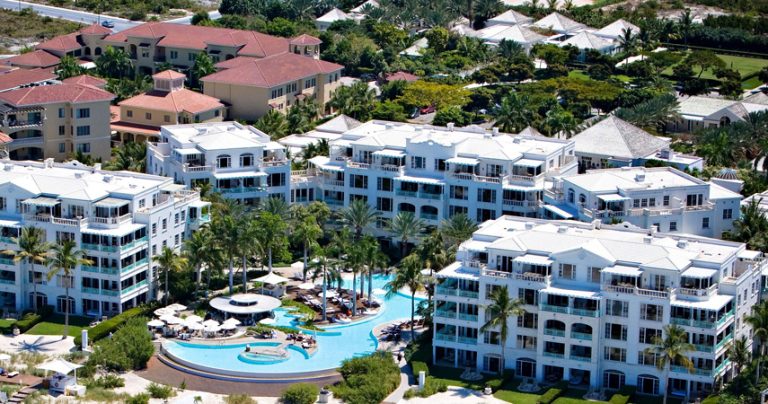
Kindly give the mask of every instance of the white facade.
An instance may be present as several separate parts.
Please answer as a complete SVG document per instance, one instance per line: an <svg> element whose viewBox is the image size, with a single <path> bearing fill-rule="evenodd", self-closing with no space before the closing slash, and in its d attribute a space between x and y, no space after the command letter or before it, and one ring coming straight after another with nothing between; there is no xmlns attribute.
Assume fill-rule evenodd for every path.
<svg viewBox="0 0 768 404"><path fill-rule="evenodd" d="M237 199L247 205L255 205L265 198L276 197L288 200L290 193L290 162L287 158L284 146L270 140L268 135L250 126L245 126L235 122L212 122L193 124L165 126L161 127L160 142L148 144L147 171L152 174L172 177L174 182L183 184L191 188L203 183L210 183L214 192L220 193L226 198Z"/></svg>
<svg viewBox="0 0 768 404"><path fill-rule="evenodd" d="M452 126L438 127L381 121L370 121L344 133L340 139L330 142L330 157L316 157L309 160L310 169L305 172L295 172L292 176L292 201L306 201L309 190L333 208L345 207L354 199L364 199L381 213L380 228L399 211L411 212L425 221L427 225L438 226L441 220L461 212L480 222L507 214L533 217L537 215L544 188L544 179L550 176L577 173L577 163L575 159L573 142L536 136L499 134L478 127L456 128Z"/></svg>
<svg viewBox="0 0 768 404"><path fill-rule="evenodd" d="M600 220L606 223L617 222L626 222L645 229L655 226L659 231L690 234L708 237L722 238L722 233L733 229L733 221L739 218L741 195L716 184L706 182L670 167L649 168L639 167L624 167L614 169L592 170L580 175L556 178L545 194L545 211L551 214L548 218L572 218L584 221ZM567 212L571 217L560 215L558 211Z"/></svg>
<svg viewBox="0 0 768 404"><path fill-rule="evenodd" d="M668 388L672 395L692 398L706 395L719 380L728 381L735 370L726 355L729 342L744 336L751 343L751 328L743 320L760 298L764 260L761 252L747 250L744 244L690 236L684 237L594 223L558 222L506 216L483 224L473 237L460 246L456 262L436 274L441 280L435 291L435 313L434 357L436 364L459 367L475 367L483 371L494 372L501 366L515 371L515 376L554 381L566 380L572 383L596 388L617 389L624 385L636 385L640 393L659 394ZM653 346L654 337L663 337L663 326L674 323L684 328L695 351L688 353L694 364L694 372L677 366L671 368L668 382L645 349ZM503 348L497 331L480 332L487 319L485 309L491 302L488 298L493 289L505 285L512 297L523 300L526 315L509 319L510 332Z"/></svg>
<svg viewBox="0 0 768 404"><path fill-rule="evenodd" d="M44 163L6 160L0 163L0 246L2 250L18 250L17 239L23 227L32 226L44 229L48 243L71 238L93 263L87 266L78 266L70 285L70 309L72 313L91 316L115 314L156 297L156 274L151 259L165 246L178 249L190 232L209 220L209 203L201 201L197 193L176 184L169 178L129 172L102 171L98 165L92 168L73 163L57 164L48 159ZM0 260L0 302L6 310L22 310L31 306L36 287L38 305L52 305L58 313L64 310L66 280L59 275L49 282L46 276L47 268L36 264L33 275L30 265L14 262L11 255L4 254Z"/></svg>

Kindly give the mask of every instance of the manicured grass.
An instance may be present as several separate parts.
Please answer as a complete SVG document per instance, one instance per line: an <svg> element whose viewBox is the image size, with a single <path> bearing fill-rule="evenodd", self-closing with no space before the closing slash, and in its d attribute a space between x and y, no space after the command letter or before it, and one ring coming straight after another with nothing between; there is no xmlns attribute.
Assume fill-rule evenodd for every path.
<svg viewBox="0 0 768 404"><path fill-rule="evenodd" d="M763 84L757 76L754 76L742 82L742 89L749 90L753 89Z"/></svg>
<svg viewBox="0 0 768 404"><path fill-rule="evenodd" d="M540 395L536 394L524 393L508 390L500 390L493 394L498 399L512 403L517 404L536 404Z"/></svg>
<svg viewBox="0 0 768 404"><path fill-rule="evenodd" d="M0 319L0 328L5 328L9 327L14 323L17 321L14 319Z"/></svg>
<svg viewBox="0 0 768 404"><path fill-rule="evenodd" d="M718 57L725 62L726 66L739 72L742 77L756 73L766 66L768 66L768 60L766 59L754 58L730 55L718 54ZM702 79L717 80L717 78L711 70L705 70L701 76ZM665 75L672 75L673 67L669 67L661 73ZM698 68L694 66L694 73L698 74ZM748 88L753 88L761 83L758 82L756 85Z"/></svg>
<svg viewBox="0 0 768 404"><path fill-rule="evenodd" d="M26 334L37 335L63 335L64 327L64 316L58 314L49 317L46 321L40 322L29 330ZM91 321L89 317L70 316L69 321L69 326L68 335L74 337L79 336L83 328L88 328Z"/></svg>
<svg viewBox="0 0 768 404"><path fill-rule="evenodd" d="M584 70L570 70L568 77L570 78L574 78L578 79L589 80L590 78ZM625 83L629 83L632 79L628 76L624 75L613 75L610 77Z"/></svg>

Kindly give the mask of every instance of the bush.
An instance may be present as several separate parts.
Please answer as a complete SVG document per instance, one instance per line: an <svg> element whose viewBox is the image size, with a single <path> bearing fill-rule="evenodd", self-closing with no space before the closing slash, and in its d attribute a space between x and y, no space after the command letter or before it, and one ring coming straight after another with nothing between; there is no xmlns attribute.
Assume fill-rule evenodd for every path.
<svg viewBox="0 0 768 404"><path fill-rule="evenodd" d="M628 404L631 399L632 399L635 392L635 387L631 386L623 386L620 390L611 397L609 401L610 404Z"/></svg>
<svg viewBox="0 0 768 404"><path fill-rule="evenodd" d="M344 380L331 388L336 396L348 404L366 404L376 402L380 402L396 389L400 382L400 370L393 360L388 352L380 351L367 356L349 359L344 361L340 370Z"/></svg>
<svg viewBox="0 0 768 404"><path fill-rule="evenodd" d="M131 319L118 330L111 338L103 340L96 344L94 351L89 360L89 365L100 366L113 371L135 370L144 368L154 352L154 346L149 333L146 328L146 318L140 317Z"/></svg>
<svg viewBox="0 0 768 404"><path fill-rule="evenodd" d="M256 400L252 399L251 397L244 394L235 394L227 396L224 400L225 404L257 404Z"/></svg>
<svg viewBox="0 0 768 404"><path fill-rule="evenodd" d="M149 394L145 393L140 393L136 395L130 397L124 402L127 404L149 404L150 397Z"/></svg>
<svg viewBox="0 0 768 404"><path fill-rule="evenodd" d="M107 389L112 389L126 386L123 378L113 374L108 374L102 377L94 379L91 383L89 383L88 387L99 387Z"/></svg>
<svg viewBox="0 0 768 404"><path fill-rule="evenodd" d="M154 306L141 306L126 311L98 324L90 329L88 334L91 342L93 343L106 337L111 333L113 333L122 325L130 319L133 318L144 315L152 310ZM76 347L80 347L82 342L80 334L74 338L74 343Z"/></svg>
<svg viewBox="0 0 768 404"><path fill-rule="evenodd" d="M309 383L299 383L292 385L285 390L281 397L282 404L314 404L320 391L317 386Z"/></svg>
<svg viewBox="0 0 768 404"><path fill-rule="evenodd" d="M560 382L553 387L548 390L538 399L537 404L550 404L554 402L558 398L566 392L568 387L567 382Z"/></svg>
<svg viewBox="0 0 768 404"><path fill-rule="evenodd" d="M148 385L146 390L152 398L159 399L168 399L174 395L173 387L159 384L153 382Z"/></svg>
<svg viewBox="0 0 768 404"><path fill-rule="evenodd" d="M429 368L427 364L427 363L420 361L415 361L415 360L410 363L412 368L413 373L415 377L418 377L420 371L425 371L426 376L429 376Z"/></svg>
<svg viewBox="0 0 768 404"><path fill-rule="evenodd" d="M53 306L45 306L40 308L39 308L37 313L29 311L25 312L20 320L12 323L0 328L0 332L4 334L11 334L14 328L18 328L21 333L24 333L48 317L53 313Z"/></svg>

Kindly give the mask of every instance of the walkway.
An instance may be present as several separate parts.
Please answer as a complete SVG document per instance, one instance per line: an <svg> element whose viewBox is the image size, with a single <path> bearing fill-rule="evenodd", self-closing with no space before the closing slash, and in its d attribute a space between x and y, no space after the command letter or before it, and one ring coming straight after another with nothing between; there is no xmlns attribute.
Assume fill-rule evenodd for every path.
<svg viewBox="0 0 768 404"><path fill-rule="evenodd" d="M452 386L445 392L436 394L427 398L415 398L408 400L401 400L400 404L433 404L440 403L463 404L509 404L504 401L497 399L492 396L486 396L479 392L469 389Z"/></svg>
<svg viewBox="0 0 768 404"><path fill-rule="evenodd" d="M0 335L0 351L11 353L28 352L38 353L55 356L68 354L74 347L74 337L68 337L64 339L59 336L49 336L22 334L16 337Z"/></svg>

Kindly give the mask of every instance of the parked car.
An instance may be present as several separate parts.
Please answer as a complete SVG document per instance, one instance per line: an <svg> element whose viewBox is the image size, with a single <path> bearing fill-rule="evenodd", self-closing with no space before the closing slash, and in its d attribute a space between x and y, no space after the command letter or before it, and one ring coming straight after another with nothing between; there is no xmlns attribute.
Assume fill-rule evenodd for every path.
<svg viewBox="0 0 768 404"><path fill-rule="evenodd" d="M420 116L420 110L418 107L414 107L412 111L410 112L409 117L410 119L414 119Z"/></svg>
<svg viewBox="0 0 768 404"><path fill-rule="evenodd" d="M420 113L423 114L433 113L436 110L435 105L432 105L428 106L421 108Z"/></svg>
<svg viewBox="0 0 768 404"><path fill-rule="evenodd" d="M102 21L101 25L106 28L110 28L110 29L115 27L114 22L113 22L110 20L106 20Z"/></svg>

